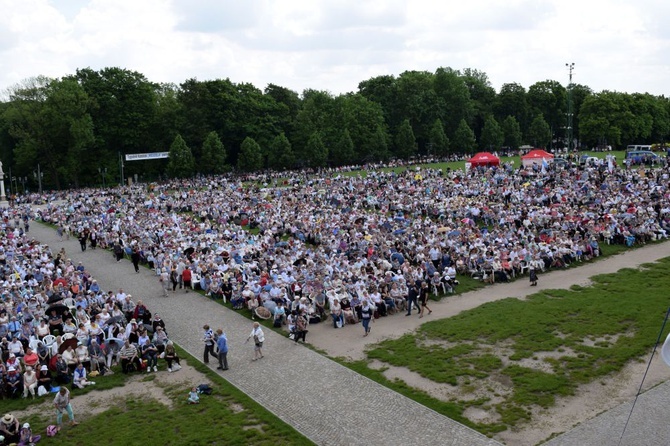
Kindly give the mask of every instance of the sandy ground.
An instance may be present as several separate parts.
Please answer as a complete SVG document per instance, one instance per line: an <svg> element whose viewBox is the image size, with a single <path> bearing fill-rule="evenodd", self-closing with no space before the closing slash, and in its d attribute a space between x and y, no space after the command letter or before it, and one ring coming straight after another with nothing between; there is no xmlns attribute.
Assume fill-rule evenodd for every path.
<svg viewBox="0 0 670 446"><path fill-rule="evenodd" d="M123 387L97 391L94 386L92 391L82 395L77 395L77 391L71 391L71 400L76 419L82 421L105 411L114 404L120 404L128 398L143 399L153 399L171 408L173 403L172 399L165 394L164 389L169 386L179 385L183 387L184 400L186 400L191 387L204 383L211 383L204 375L188 365L186 361L181 360L182 369L174 372L161 371L148 373L136 373L131 376ZM53 402L54 394L50 394L40 398L45 401L41 404L30 406L27 410L14 412L15 416L22 421L28 416L53 412ZM150 375L155 375L153 380L144 380ZM106 378L96 376L95 380L100 381ZM55 425L55 411L53 421Z"/></svg>
<svg viewBox="0 0 670 446"><path fill-rule="evenodd" d="M598 274L615 272L626 267L636 267L646 262L652 262L670 255L670 242L649 246L566 271L557 271L540 275L538 287L530 287L526 278L509 284L496 284L477 291L444 299L437 303L431 303L432 314L421 319L416 316L406 317L402 313L379 319L373 324L370 336L364 338L361 324L336 330L328 323L310 327L308 342L331 356L352 359L364 359L366 347L386 339L398 338L405 333L414 331L422 322L440 318L447 318L489 302L508 297L523 298L542 289L555 289L568 288L573 285L588 285L591 277ZM628 366L618 374L580 387L575 396L559 399L556 405L549 410L534 412L532 421L513 431L507 431L495 436L497 440L506 444L524 446L537 444L601 413L635 398L643 378L650 357ZM388 367L384 374L391 379L401 379L411 386L422 390L437 398L445 400L459 395L459 389L452 386L434 383L407 369L374 362L371 367ZM655 355L644 382L643 391L670 379L670 369L661 361L659 348ZM492 414L479 409L465 414L473 421L493 421ZM505 392L505 382L491 382L487 386ZM653 345L656 339L650 341L650 356ZM663 321L659 319L659 329Z"/></svg>
<svg viewBox="0 0 670 446"><path fill-rule="evenodd" d="M522 298L543 289L567 288L575 284L588 285L592 276L603 273L615 272L624 267L635 267L647 262L653 262L670 254L670 242L646 247L567 271L558 271L541 275L538 287L530 288L526 279L509 284L496 284L478 291L444 299L440 302L431 304L432 314L420 320L417 316L405 317L402 313L377 320L372 326L371 335L364 338L361 325L349 326L336 330L328 323L311 326L307 341L330 356L352 359L364 359L366 347L385 339L396 338L405 333L414 331L422 322L442 318L447 318L486 303L508 297ZM647 366L648 358L641 358L640 362L632 364L614 376L580 387L575 396L561 399L549 410L533 413L533 420L514 431L503 432L494 438L506 444L524 446L537 444L601 413L635 398ZM170 407L171 401L162 390L164 385L183 383L185 399L190 386L207 381L205 377L182 361L183 369L172 374L161 370L152 381L143 381L144 375L135 375L124 387L105 391L93 391L73 399L74 411L80 420L102 412L112 403L128 397L153 398ZM387 367L385 374L388 378L404 380L408 385L422 390L437 398L446 400L454 396L464 397L456 387L434 383L407 369L374 362L371 367ZM670 379L670 370L662 361L658 351L644 381L643 391ZM51 411L51 397L47 396L44 403L14 414L21 419L32 413ZM491 421L493 416L482 409L465 413L473 421ZM491 386L504 387L504 383L490 382ZM654 341L650 340L650 350Z"/></svg>

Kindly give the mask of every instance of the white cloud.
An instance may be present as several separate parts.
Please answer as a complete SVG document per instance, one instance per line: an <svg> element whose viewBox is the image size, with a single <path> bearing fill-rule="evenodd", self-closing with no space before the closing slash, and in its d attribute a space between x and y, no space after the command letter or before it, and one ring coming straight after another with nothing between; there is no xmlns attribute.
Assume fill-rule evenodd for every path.
<svg viewBox="0 0 670 446"><path fill-rule="evenodd" d="M642 91L668 95L666 79L670 73L670 29L665 22L670 14L670 6L653 0L592 0L588 2L573 0L470 0L466 2L436 2L432 0L315 0L308 2L289 0L188 0L51 0L0 0L0 89L39 74L56 77L74 73L77 68L116 66L141 72L151 81L179 83L189 78L207 79L228 77L235 82L250 82L262 89L270 82L300 91L308 87L337 93L355 90L360 81L382 74L398 75L405 70L434 70L438 67L475 68L484 71L497 89L504 83L517 82L527 88L533 83L551 78L567 84L566 62L576 62L574 81L597 90Z"/></svg>

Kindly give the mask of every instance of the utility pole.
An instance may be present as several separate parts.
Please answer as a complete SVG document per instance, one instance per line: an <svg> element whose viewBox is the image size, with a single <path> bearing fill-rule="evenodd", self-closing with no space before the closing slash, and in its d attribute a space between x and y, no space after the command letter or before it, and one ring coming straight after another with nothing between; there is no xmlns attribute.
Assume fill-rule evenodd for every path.
<svg viewBox="0 0 670 446"><path fill-rule="evenodd" d="M120 184L122 188L124 184L124 168L123 157L120 151L119 152L120 171L121 176L121 180Z"/></svg>
<svg viewBox="0 0 670 446"><path fill-rule="evenodd" d="M567 63L565 64L569 71L569 82L567 90L567 143L568 153L571 153L572 149L573 137L573 111L572 92L573 86L572 81L573 71L575 64L573 63Z"/></svg>
<svg viewBox="0 0 670 446"><path fill-rule="evenodd" d="M38 188L40 196L43 192L42 185L42 177L43 175L41 171L40 165L38 162L37 168L37 172L32 172L34 173L34 177L38 180Z"/></svg>

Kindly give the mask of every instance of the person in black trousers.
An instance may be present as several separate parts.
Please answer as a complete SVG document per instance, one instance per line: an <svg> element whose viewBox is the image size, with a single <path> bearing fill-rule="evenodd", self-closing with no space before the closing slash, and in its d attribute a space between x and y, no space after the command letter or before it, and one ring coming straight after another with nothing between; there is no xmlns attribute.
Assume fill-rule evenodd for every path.
<svg viewBox="0 0 670 446"><path fill-rule="evenodd" d="M131 260L133 264L136 273L140 273L139 272L140 253L138 248L134 248L131 255Z"/></svg>
<svg viewBox="0 0 670 446"><path fill-rule="evenodd" d="M407 306L407 311L406 316L410 316L412 309L412 302L416 306L418 311L420 310L418 302L419 290L419 286L415 283L410 282L408 285Z"/></svg>
<svg viewBox="0 0 670 446"><path fill-rule="evenodd" d="M209 362L209 356L211 355L216 358L217 356L214 350L214 344L215 344L213 331L208 325L204 325L202 330L205 330L203 338L204 344L205 342L205 347L203 355L203 362L207 365Z"/></svg>

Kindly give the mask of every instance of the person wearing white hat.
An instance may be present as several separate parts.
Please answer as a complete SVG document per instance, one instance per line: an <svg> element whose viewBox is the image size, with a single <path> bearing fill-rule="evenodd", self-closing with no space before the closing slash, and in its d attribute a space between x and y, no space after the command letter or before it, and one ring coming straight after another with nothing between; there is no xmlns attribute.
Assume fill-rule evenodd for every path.
<svg viewBox="0 0 670 446"><path fill-rule="evenodd" d="M32 445L40 441L41 437L40 435L33 435L31 427L29 423L24 423L20 431L19 438L19 444L24 445Z"/></svg>

